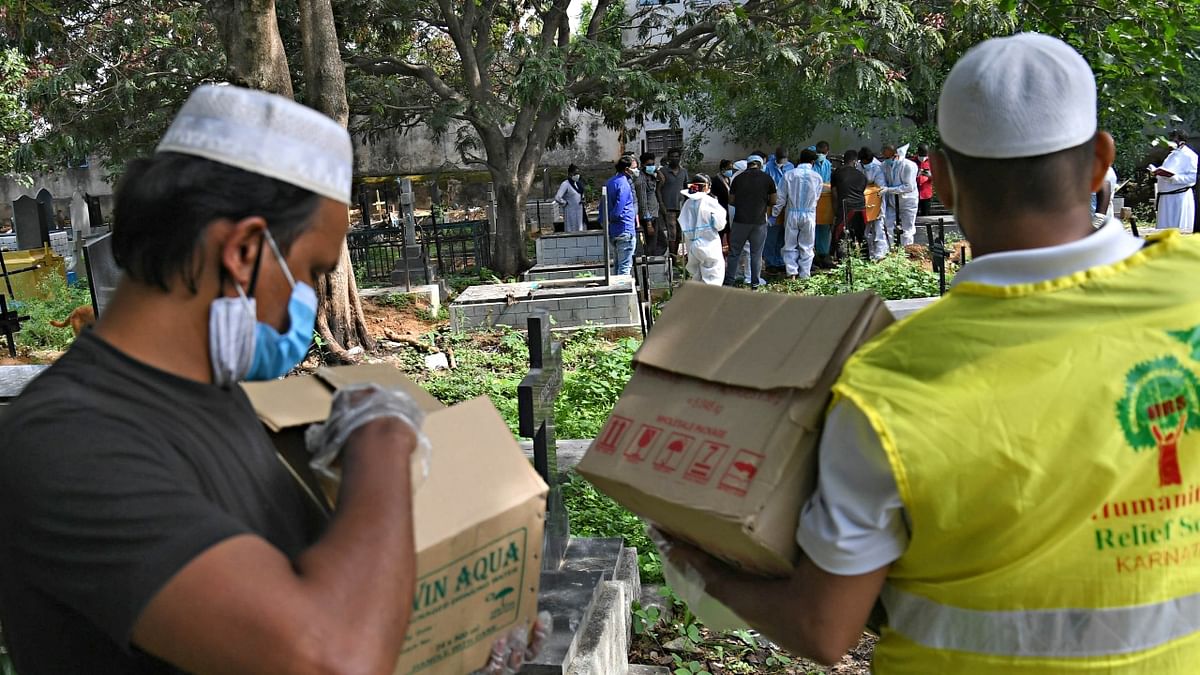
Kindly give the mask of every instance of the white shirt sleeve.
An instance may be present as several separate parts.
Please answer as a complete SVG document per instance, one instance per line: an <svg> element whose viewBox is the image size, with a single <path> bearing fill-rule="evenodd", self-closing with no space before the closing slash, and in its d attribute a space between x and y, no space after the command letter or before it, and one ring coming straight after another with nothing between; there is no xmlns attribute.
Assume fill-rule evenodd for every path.
<svg viewBox="0 0 1200 675"><path fill-rule="evenodd" d="M829 413L818 450L819 466L817 488L802 510L797 535L798 545L818 567L832 574L847 575L863 574L894 562L907 548L909 537L907 519L892 472L881 443L866 417L853 403L842 399Z"/></svg>

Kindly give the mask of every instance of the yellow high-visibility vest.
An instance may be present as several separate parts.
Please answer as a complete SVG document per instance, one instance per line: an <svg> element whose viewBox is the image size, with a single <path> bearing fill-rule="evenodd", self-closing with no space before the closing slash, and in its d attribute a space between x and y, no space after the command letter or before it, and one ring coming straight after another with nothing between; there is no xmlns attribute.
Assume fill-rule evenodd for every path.
<svg viewBox="0 0 1200 675"><path fill-rule="evenodd" d="M864 412L882 443L910 521L909 547L891 568L882 597L889 619L875 651L875 673L1094 673L1167 674L1200 673L1200 240L1169 232L1124 261L1040 283L1000 287L961 282L940 302L889 328L850 359L835 389L835 400L849 399Z"/></svg>

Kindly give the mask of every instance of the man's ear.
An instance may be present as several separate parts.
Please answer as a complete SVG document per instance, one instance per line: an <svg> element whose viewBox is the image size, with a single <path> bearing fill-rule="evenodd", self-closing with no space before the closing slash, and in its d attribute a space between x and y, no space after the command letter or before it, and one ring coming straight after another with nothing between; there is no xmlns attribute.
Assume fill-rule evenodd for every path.
<svg viewBox="0 0 1200 675"><path fill-rule="evenodd" d="M219 262L231 279L241 285L242 289L247 289L251 282L256 262L259 258L263 244L263 233L266 228L266 220L259 216L253 216L237 221L224 221L220 226L212 229L222 237L218 244Z"/></svg>
<svg viewBox="0 0 1200 675"><path fill-rule="evenodd" d="M1112 165L1115 159L1115 142L1111 135L1106 131L1101 130L1096 133L1094 145L1094 159L1091 176L1090 193L1098 192L1103 184L1108 170Z"/></svg>
<svg viewBox="0 0 1200 675"><path fill-rule="evenodd" d="M952 211L955 207L954 200L956 196L950 176L951 165L941 150L931 152L930 158L932 173L932 181L939 199L946 208Z"/></svg>

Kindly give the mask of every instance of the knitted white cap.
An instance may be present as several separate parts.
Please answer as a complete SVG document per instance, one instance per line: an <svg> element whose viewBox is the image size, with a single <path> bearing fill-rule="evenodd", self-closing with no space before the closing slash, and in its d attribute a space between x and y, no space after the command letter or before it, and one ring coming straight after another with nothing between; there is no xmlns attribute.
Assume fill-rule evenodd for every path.
<svg viewBox="0 0 1200 675"><path fill-rule="evenodd" d="M350 204L353 164L352 145L349 133L332 119L317 111L278 95L226 85L204 85L194 90L179 112L156 148L156 152L173 152L197 156L286 182L345 204Z"/></svg>
<svg viewBox="0 0 1200 675"><path fill-rule="evenodd" d="M1009 37L990 39L972 48L955 64L946 80L939 100L938 125L942 140L949 149L970 157L1004 159L1045 155L1081 145L1093 137L1097 130L1097 95L1094 75L1084 58L1070 46L1058 39L1037 33L1023 33Z"/></svg>

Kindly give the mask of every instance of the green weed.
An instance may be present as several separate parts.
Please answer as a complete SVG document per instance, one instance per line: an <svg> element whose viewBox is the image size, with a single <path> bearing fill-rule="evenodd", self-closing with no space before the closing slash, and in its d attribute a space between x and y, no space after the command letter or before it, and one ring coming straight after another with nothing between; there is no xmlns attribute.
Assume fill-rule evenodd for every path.
<svg viewBox="0 0 1200 675"><path fill-rule="evenodd" d="M22 313L30 316L30 320L23 323L17 337L18 344L27 348L64 350L69 347L74 338L70 327L58 328L50 325L50 321L65 321L73 310L78 306L91 304L90 292L86 283L82 282L69 286L64 278L54 275L50 275L39 283L39 290L46 299L35 298L22 301L18 310Z"/></svg>

